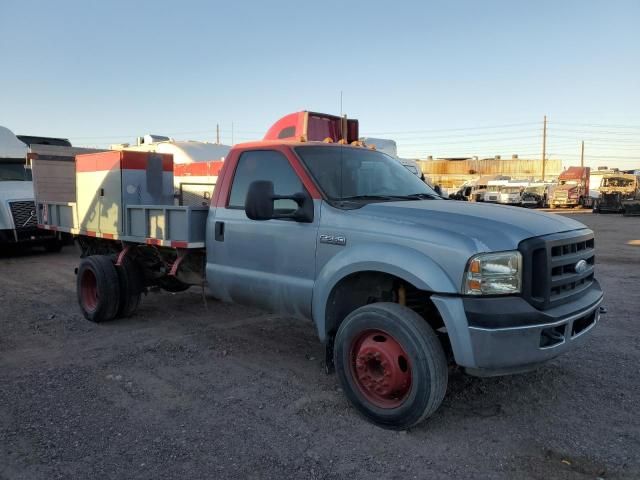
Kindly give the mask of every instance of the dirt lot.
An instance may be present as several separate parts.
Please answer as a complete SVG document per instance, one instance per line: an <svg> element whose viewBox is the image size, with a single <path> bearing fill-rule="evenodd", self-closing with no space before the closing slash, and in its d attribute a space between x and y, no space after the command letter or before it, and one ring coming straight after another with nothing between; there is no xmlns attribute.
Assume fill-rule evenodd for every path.
<svg viewBox="0 0 640 480"><path fill-rule="evenodd" d="M71 246L58 255L38 253L0 256L0 479L188 478L397 478L520 478L553 479L640 478L640 367L639 313L640 247L626 245L626 241L640 239L640 218L587 214L576 217L596 230L598 275L604 287L609 311L585 347L562 356L537 372L513 377L477 379L453 371L442 408L419 428L403 433L385 431L364 422L346 402L336 384L336 377L323 374L321 345L317 342L312 324L209 300L207 310L196 288L181 294L155 293L147 296L135 318L96 326L84 320L76 307L74 270L78 254Z"/></svg>

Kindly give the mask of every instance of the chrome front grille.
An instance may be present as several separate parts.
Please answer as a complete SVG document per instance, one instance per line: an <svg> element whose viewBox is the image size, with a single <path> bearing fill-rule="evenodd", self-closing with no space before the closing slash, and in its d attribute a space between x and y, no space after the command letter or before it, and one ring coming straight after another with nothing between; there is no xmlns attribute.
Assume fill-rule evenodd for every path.
<svg viewBox="0 0 640 480"><path fill-rule="evenodd" d="M37 223L35 211L35 203L32 201L17 201L9 203L16 230L18 230L36 227Z"/></svg>

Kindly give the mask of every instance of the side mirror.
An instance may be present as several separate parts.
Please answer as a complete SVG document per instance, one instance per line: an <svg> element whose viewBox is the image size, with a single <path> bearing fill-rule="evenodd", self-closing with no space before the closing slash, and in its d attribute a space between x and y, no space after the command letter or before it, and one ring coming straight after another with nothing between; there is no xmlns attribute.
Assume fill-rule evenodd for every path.
<svg viewBox="0 0 640 480"><path fill-rule="evenodd" d="M245 201L245 212L248 218L254 220L286 219L288 218L300 222L310 223L313 222L314 214L313 201L306 192L300 192L289 196L275 195L273 182L269 181L255 181L250 184ZM298 209L292 213L277 213L274 209L274 201L284 199L292 200L298 205Z"/></svg>
<svg viewBox="0 0 640 480"><path fill-rule="evenodd" d="M250 184L245 201L245 212L248 218L252 220L268 220L273 218L274 214L273 202L274 192L274 186L272 182L268 181L255 181Z"/></svg>

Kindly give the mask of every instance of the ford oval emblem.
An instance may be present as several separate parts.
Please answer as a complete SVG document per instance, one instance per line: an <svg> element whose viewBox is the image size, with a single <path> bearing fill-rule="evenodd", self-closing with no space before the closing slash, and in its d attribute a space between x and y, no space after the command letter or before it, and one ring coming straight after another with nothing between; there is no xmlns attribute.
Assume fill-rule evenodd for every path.
<svg viewBox="0 0 640 480"><path fill-rule="evenodd" d="M580 274L584 272L588 269L588 264L586 260L582 259L575 264L574 269L576 273Z"/></svg>

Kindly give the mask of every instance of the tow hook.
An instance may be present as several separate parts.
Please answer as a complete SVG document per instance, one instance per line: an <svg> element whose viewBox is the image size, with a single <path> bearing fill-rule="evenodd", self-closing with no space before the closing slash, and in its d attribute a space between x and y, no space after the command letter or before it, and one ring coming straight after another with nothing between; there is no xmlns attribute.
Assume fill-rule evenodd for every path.
<svg viewBox="0 0 640 480"><path fill-rule="evenodd" d="M602 314L607 314L608 310L606 306L600 306L599 309L599 313Z"/></svg>

